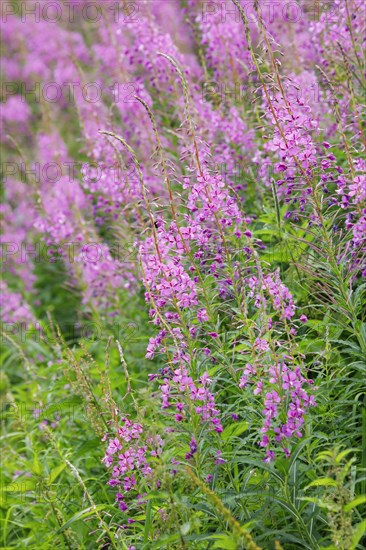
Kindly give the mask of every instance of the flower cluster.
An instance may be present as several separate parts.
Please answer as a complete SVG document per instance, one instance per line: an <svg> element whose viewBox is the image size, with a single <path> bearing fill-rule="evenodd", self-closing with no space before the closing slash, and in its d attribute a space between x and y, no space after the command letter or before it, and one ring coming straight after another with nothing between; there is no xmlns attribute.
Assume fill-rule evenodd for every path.
<svg viewBox="0 0 366 550"><path fill-rule="evenodd" d="M273 127L273 137L266 145L266 150L275 154L281 160L274 165L274 171L282 175L282 179L277 180L280 195L285 197L286 202L299 202L299 210L304 210L307 196L313 192L310 183L312 175L312 171L317 164L317 153L314 138L319 131L319 121L313 116L311 108L305 97L297 95L289 99L288 95L277 92L270 97L269 102L265 107Z"/></svg>
<svg viewBox="0 0 366 550"><path fill-rule="evenodd" d="M35 318L28 304L24 300L21 294L16 292L11 291L5 281L0 281L0 286L2 302L1 315L1 321L4 323L22 323L26 326L35 322Z"/></svg>
<svg viewBox="0 0 366 550"><path fill-rule="evenodd" d="M295 315L295 306L292 295L289 290L280 279L279 270L276 270L276 272L267 274L261 279L255 276L251 276L248 280L248 285L250 290L249 295L254 298L256 307L266 307L267 301L263 291L268 294L274 311L280 313L281 320L287 319L289 320Z"/></svg>
<svg viewBox="0 0 366 550"><path fill-rule="evenodd" d="M259 398L265 407L262 411L264 419L262 429L262 437L258 445L266 449L266 461L273 460L275 456L274 446L280 445L286 456L290 456L291 442L294 436L301 439L303 432L303 428L306 409L310 406L315 406L315 400L313 395L309 394L305 387L313 382L303 376L300 367L290 367L283 362L265 368L259 364L246 364L239 382L239 387L243 389L250 385L254 385L253 394Z"/></svg>
<svg viewBox="0 0 366 550"><path fill-rule="evenodd" d="M300 237L304 251L313 250L314 263L326 236L326 255L335 271L344 264L356 269L350 283L357 285L359 273L365 275L366 221L366 166L361 157L365 140L360 101L364 75L361 57L365 24L361 0L334 0L338 21L328 20L324 12L312 23L308 6L295 21L287 1L243 3L244 17L232 1L213 3L191 0L166 4L156 0L139 2L139 14L118 22L112 9L103 9L103 17L93 29L80 23L85 2L73 2L76 26L62 17L60 23L36 22L9 14L3 35L4 56L2 75L15 86L6 87L0 118L11 169L26 150L23 169L5 180L2 240L18 250L28 240L47 244L51 262L60 258L69 280L80 292L81 315L123 315L118 296L144 293L154 330L145 357L160 363L160 372L149 377L159 379L162 404L161 414L176 431L188 429L190 445L185 458L197 456L198 440L193 423L218 439L225 426L226 387L237 384L237 370L246 354L238 387L260 407L263 417L261 445L272 460L277 445L289 456L292 443L303 433L306 412L314 403L298 348L297 308L303 297L286 275L288 261L274 260L269 266L262 253L268 243L283 246L295 235ZM153 461L161 454L162 440L147 437L141 425L124 418L117 434L109 442L104 462L112 471L111 485L119 486L119 508L125 512L140 484L153 483ZM3 320L32 323L35 319L25 297L35 304L36 267L30 253L24 262L8 248L5 269ZM137 253L137 261L122 261L114 254L114 244L128 242ZM64 250L66 241L80 245L72 260ZM81 170L71 176L69 168L82 158ZM55 165L60 172L56 181L48 168ZM87 92L91 83L98 96L91 99ZM238 413L229 414L229 423L238 420ZM52 100L47 95L51 88L57 92Z"/></svg>
<svg viewBox="0 0 366 550"><path fill-rule="evenodd" d="M195 414L199 415L201 422L211 424L215 432L221 433L223 429L214 396L209 389L212 382L207 372L203 373L198 382L194 382L193 378L189 375L186 367L182 366L172 372L168 368L164 369L162 375L163 380L160 386L162 403L162 410L175 408L175 421L179 423L190 419L192 412L192 407ZM156 375L150 375L150 379L156 378Z"/></svg>
<svg viewBox="0 0 366 550"><path fill-rule="evenodd" d="M133 501L137 499L137 503L141 506L141 496L135 494L142 479L149 485L154 481L152 460L156 457L160 457L164 443L160 436L144 436L144 431L141 424L134 423L127 418L122 418L120 427L118 428L116 436L109 439L106 435L103 440L108 440L108 446L103 461L107 468L112 470L110 479L108 483L110 486L119 488L116 498L121 511L125 512L129 509L129 505L125 500L131 501L131 506L133 506Z"/></svg>

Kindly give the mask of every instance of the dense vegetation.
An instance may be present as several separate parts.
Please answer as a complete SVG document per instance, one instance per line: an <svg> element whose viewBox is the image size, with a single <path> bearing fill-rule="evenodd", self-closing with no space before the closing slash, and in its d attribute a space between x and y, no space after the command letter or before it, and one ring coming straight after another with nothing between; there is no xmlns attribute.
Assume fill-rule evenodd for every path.
<svg viewBox="0 0 366 550"><path fill-rule="evenodd" d="M362 0L275 2L234 0L32 1L2 1L2 197L2 337L0 395L2 408L1 547L41 549L212 549L357 550L366 545L366 287L365 64L365 7Z"/></svg>

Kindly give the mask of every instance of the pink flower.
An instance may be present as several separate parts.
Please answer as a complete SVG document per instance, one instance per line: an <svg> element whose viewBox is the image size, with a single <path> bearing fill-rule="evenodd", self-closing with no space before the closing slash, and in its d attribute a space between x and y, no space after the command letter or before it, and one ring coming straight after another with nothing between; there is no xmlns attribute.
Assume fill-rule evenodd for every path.
<svg viewBox="0 0 366 550"><path fill-rule="evenodd" d="M260 351L268 351L269 349L269 345L267 341L258 337L255 341L254 347Z"/></svg>
<svg viewBox="0 0 366 550"><path fill-rule="evenodd" d="M226 463L226 460L221 457L222 453L221 451L217 451L216 453L215 464L218 465Z"/></svg>
<svg viewBox="0 0 366 550"><path fill-rule="evenodd" d="M201 323L208 321L208 316L206 311L207 310L203 308L199 310L198 309L197 315L198 321Z"/></svg>

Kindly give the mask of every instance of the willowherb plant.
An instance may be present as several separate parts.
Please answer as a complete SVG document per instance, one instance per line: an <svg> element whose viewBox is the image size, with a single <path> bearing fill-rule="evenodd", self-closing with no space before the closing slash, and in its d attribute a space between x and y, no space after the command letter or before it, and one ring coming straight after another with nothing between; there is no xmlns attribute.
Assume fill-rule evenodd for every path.
<svg viewBox="0 0 366 550"><path fill-rule="evenodd" d="M1 139L6 157L2 212L3 292L2 324L12 335L6 340L26 367L24 374L17 363L14 382L32 381L23 393L34 399L49 380L52 391L75 395L85 406L86 418L98 438L74 449L89 460L65 460L59 448L68 442L61 418L33 439L49 440L86 495L91 507L64 521L64 514L54 507L55 532L69 548L76 543L68 529L81 518L95 518L96 546L126 548L260 548L282 547L286 548L360 548L366 456L342 466L343 454L328 450L347 445L355 455L366 445L364 394L366 335L364 319L366 260L366 182L364 104L365 14L361 0L335 0L330 8L302 1L291 7L288 2L183 0L174 2L72 2L67 16L61 2L53 3L61 17L51 23L40 3L31 0L27 6L41 13L40 21L23 16L21 1L5 8L2 75L6 82L1 105ZM47 315L61 320L65 315L91 321L109 338L106 353L98 333L90 344L70 349L57 328L54 342L22 340L21 334ZM135 341L110 350L111 323L132 321L139 327ZM97 466L89 481L104 487L99 508L79 473L87 475L94 456ZM329 469L319 480L314 453L318 446ZM41 464L23 455L24 468L40 476ZM46 258L37 258L38 244L47 245ZM4 352L5 365L14 360L14 352ZM104 353L111 366L99 368ZM4 546L18 544L5 535ZM122 364L112 368L118 351ZM306 491L321 488L314 499ZM27 353L36 359L30 370ZM10 422L9 437L18 434ZM119 246L129 253L119 257ZM26 544L39 545L37 537Z"/></svg>

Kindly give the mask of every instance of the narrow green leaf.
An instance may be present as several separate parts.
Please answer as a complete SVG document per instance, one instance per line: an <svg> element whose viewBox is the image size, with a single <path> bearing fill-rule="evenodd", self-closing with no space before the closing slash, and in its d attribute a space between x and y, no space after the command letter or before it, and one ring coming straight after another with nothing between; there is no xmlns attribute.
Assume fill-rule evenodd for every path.
<svg viewBox="0 0 366 550"><path fill-rule="evenodd" d="M352 538L352 543L351 550L355 550L359 542L364 535L366 535L366 519L356 525Z"/></svg>
<svg viewBox="0 0 366 550"><path fill-rule="evenodd" d="M320 478L315 480L308 485L306 486L305 490L306 490L311 487L324 486L337 486L337 482L333 479L329 477L324 477L326 478Z"/></svg>
<svg viewBox="0 0 366 550"><path fill-rule="evenodd" d="M146 543L148 542L149 534L151 526L151 516L152 504L152 500L149 500L146 506L146 519L144 533L144 543Z"/></svg>
<svg viewBox="0 0 366 550"><path fill-rule="evenodd" d="M366 503L366 495L362 495L358 497L345 505L343 508L345 512L348 512L354 508L362 504Z"/></svg>
<svg viewBox="0 0 366 550"><path fill-rule="evenodd" d="M49 475L49 484L52 484L57 478L64 469L65 469L66 465L65 463L61 463L58 467L54 468Z"/></svg>
<svg viewBox="0 0 366 550"><path fill-rule="evenodd" d="M77 521L79 521L91 516L95 515L95 511L99 511L105 509L109 507L108 505L98 505L96 506L87 508L77 513L58 529L57 534L61 533L63 531L68 528L71 524Z"/></svg>
<svg viewBox="0 0 366 550"><path fill-rule="evenodd" d="M218 534L220 535L215 535L211 537L206 537L216 541L213 546L213 548L217 549L230 550L236 550L237 546L236 542L234 541L232 537L225 534Z"/></svg>

